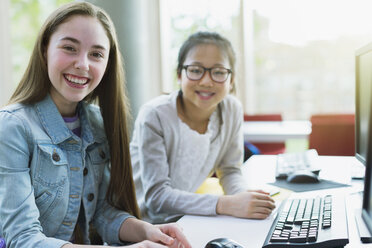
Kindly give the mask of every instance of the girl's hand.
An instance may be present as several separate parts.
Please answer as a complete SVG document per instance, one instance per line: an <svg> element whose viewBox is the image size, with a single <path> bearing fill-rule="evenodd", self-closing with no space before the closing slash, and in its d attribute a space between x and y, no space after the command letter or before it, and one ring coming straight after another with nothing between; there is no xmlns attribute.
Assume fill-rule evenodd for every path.
<svg viewBox="0 0 372 248"><path fill-rule="evenodd" d="M235 195L221 196L218 201L216 210L217 214L222 214L229 215L237 217L245 218L260 219L264 219L268 217L271 213L275 206L274 200L267 194L269 193L259 190L249 191L236 194Z"/></svg>
<svg viewBox="0 0 372 248"><path fill-rule="evenodd" d="M150 241L146 240L144 241L127 246L121 246L119 247L132 248L167 248L167 246ZM61 247L64 248L103 248L115 248L112 246L99 246L83 245L67 244ZM117 247L116 245L115 247Z"/></svg>
<svg viewBox="0 0 372 248"><path fill-rule="evenodd" d="M181 228L177 223L173 223L160 225L153 225L144 221L133 218L129 218L124 221L120 229L119 237L121 241L137 242L129 247L145 247L143 248L152 247L157 248L157 247L186 248L191 248L191 246L184 235Z"/></svg>
<svg viewBox="0 0 372 248"><path fill-rule="evenodd" d="M124 246L127 248L167 248L167 246L155 243L151 241L145 240L147 241L143 241L129 246Z"/></svg>
<svg viewBox="0 0 372 248"><path fill-rule="evenodd" d="M169 247L176 248L191 248L190 244L187 240L185 236L182 231L182 228L176 223L169 223L171 224L153 225L150 229L150 227L147 228L146 233L147 239L158 243L161 243Z"/></svg>

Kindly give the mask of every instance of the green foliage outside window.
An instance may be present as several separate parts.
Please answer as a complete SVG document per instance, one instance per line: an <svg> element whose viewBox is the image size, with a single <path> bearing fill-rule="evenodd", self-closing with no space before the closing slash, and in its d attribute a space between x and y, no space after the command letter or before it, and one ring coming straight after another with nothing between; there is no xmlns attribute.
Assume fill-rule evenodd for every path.
<svg viewBox="0 0 372 248"><path fill-rule="evenodd" d="M13 84L17 84L22 76L27 66L32 49L39 30L42 24L50 13L57 7L61 5L73 1L71 0L9 0L10 4L10 22L11 24L10 28L12 49L11 53L12 59L12 78Z"/></svg>

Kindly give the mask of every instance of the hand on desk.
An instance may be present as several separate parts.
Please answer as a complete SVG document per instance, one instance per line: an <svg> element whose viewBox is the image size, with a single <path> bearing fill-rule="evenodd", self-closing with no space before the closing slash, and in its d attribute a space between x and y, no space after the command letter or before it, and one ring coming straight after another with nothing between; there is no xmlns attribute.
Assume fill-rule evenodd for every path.
<svg viewBox="0 0 372 248"><path fill-rule="evenodd" d="M127 239L122 239L132 242L137 242L139 242L128 246L121 246L119 247L134 248L192 248L182 231L182 227L176 223L172 223L159 225L153 225L149 223L132 218L128 218L127 220L123 222L122 226L120 231L124 232L125 230L125 235L129 235ZM84 247L89 248L94 247L89 245L66 244L61 248L82 248ZM112 246L93 246L98 247L114 247ZM140 242L139 240L145 240Z"/></svg>
<svg viewBox="0 0 372 248"><path fill-rule="evenodd" d="M216 210L217 214L229 215L242 218L263 219L267 218L271 213L275 206L274 200L270 197L268 193L261 190L254 190L240 193L233 195L225 195L220 197L217 204Z"/></svg>
<svg viewBox="0 0 372 248"><path fill-rule="evenodd" d="M146 227L144 232L146 241L141 242L133 245L133 247L138 247L138 248L142 247L151 248L159 248L163 247L178 248L182 247L185 248L192 248L182 231L182 229L177 223L173 223L158 225L152 225L148 223L142 222Z"/></svg>

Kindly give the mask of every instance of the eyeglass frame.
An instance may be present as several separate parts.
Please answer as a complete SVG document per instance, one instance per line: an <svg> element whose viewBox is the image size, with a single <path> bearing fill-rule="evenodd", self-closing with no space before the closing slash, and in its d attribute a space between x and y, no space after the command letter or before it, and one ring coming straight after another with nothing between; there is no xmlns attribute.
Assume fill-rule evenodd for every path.
<svg viewBox="0 0 372 248"><path fill-rule="evenodd" d="M193 81L197 81L203 78L207 70L208 71L209 71L210 78L216 83L222 84L226 82L229 76L229 74L232 74L232 70L224 67L212 67L208 68L198 65L184 65L183 64L182 69L185 69L186 76L189 80ZM193 66L202 68L204 70L200 78L198 79L192 79L188 76L187 69L187 68L191 66ZM225 80L223 81L216 81L213 77L211 71L214 69L223 69L227 70L228 74Z"/></svg>

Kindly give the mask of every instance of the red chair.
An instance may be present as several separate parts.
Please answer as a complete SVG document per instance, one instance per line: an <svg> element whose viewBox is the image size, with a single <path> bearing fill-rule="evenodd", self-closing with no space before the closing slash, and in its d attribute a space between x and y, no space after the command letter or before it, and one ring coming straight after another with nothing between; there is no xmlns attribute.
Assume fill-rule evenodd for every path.
<svg viewBox="0 0 372 248"><path fill-rule="evenodd" d="M312 148L316 149L319 155L354 156L355 154L355 114L318 114L311 116L312 131L309 137L309 148L312 149Z"/></svg>
<svg viewBox="0 0 372 248"><path fill-rule="evenodd" d="M286 152L285 151L285 142L275 143L270 143L252 142L253 145L257 147L260 151L261 154L269 154L274 155L282 153ZM252 115L244 114L244 121L282 121L282 117L281 114L260 114Z"/></svg>

